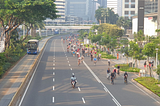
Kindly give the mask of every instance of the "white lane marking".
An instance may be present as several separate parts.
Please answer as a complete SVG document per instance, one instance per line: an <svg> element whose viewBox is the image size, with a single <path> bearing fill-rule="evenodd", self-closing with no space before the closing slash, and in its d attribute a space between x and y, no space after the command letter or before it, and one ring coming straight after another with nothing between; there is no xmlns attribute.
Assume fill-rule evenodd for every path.
<svg viewBox="0 0 160 106"><path fill-rule="evenodd" d="M158 103L160 104L160 102L159 101L155 99L143 90L136 85L130 81L129 82L131 83L140 90L147 95Z"/></svg>
<svg viewBox="0 0 160 106"><path fill-rule="evenodd" d="M55 101L53 96L52 99L53 104Z"/></svg>
<svg viewBox="0 0 160 106"><path fill-rule="evenodd" d="M55 67L53 67L53 70L55 70Z"/></svg>
<svg viewBox="0 0 160 106"><path fill-rule="evenodd" d="M99 79L89 67L83 60L84 65L88 68L88 69L91 73L96 79L100 84L101 82Z"/></svg>
<svg viewBox="0 0 160 106"><path fill-rule="evenodd" d="M53 85L53 91L55 89Z"/></svg>
<svg viewBox="0 0 160 106"><path fill-rule="evenodd" d="M109 91L105 88L103 89L107 92Z"/></svg>
<svg viewBox="0 0 160 106"><path fill-rule="evenodd" d="M55 75L55 72L53 72L53 75Z"/></svg>
<svg viewBox="0 0 160 106"><path fill-rule="evenodd" d="M55 62L55 60L52 61Z"/></svg>
<svg viewBox="0 0 160 106"><path fill-rule="evenodd" d="M46 50L46 48L48 44L48 41L41 55L37 65L32 75L28 84L22 97L20 101L19 106L21 106L21 105L26 94L30 85L32 80L34 76L38 66L43 55L45 50Z"/></svg>
<svg viewBox="0 0 160 106"><path fill-rule="evenodd" d="M55 64L52 65L55 66Z"/></svg>
<svg viewBox="0 0 160 106"><path fill-rule="evenodd" d="M81 90L78 86L78 90L81 91Z"/></svg>
<svg viewBox="0 0 160 106"><path fill-rule="evenodd" d="M114 99L118 102L119 106L122 106L120 104L110 92L107 88L100 80L95 74L89 67L85 62L84 60L83 62L84 64L88 69L91 73L96 79L99 83L103 84L102 85L108 92L112 97Z"/></svg>
<svg viewBox="0 0 160 106"><path fill-rule="evenodd" d="M73 69L71 68L70 68L71 70Z"/></svg>
<svg viewBox="0 0 160 106"><path fill-rule="evenodd" d="M69 64L69 61L68 62Z"/></svg>
<svg viewBox="0 0 160 106"><path fill-rule="evenodd" d="M53 79L53 83L55 81L54 77Z"/></svg>
<svg viewBox="0 0 160 106"><path fill-rule="evenodd" d="M71 66L70 63L69 66Z"/></svg>
<svg viewBox="0 0 160 106"><path fill-rule="evenodd" d="M120 105L119 105L117 101L113 98L112 99L115 103L117 106L122 106Z"/></svg>
<svg viewBox="0 0 160 106"><path fill-rule="evenodd" d="M67 59L68 61L68 58Z"/></svg>
<svg viewBox="0 0 160 106"><path fill-rule="evenodd" d="M83 97L82 98L83 103L85 103L85 101Z"/></svg>

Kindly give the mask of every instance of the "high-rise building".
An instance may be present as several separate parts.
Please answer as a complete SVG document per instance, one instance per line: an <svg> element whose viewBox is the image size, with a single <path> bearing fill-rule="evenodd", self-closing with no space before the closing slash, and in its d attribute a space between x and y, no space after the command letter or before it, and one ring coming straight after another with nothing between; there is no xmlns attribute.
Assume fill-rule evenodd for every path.
<svg viewBox="0 0 160 106"><path fill-rule="evenodd" d="M122 0L117 0L117 14L120 16L122 16Z"/></svg>
<svg viewBox="0 0 160 106"><path fill-rule="evenodd" d="M138 13L138 0L123 0L122 3L122 16L126 19L131 19L131 17Z"/></svg>
<svg viewBox="0 0 160 106"><path fill-rule="evenodd" d="M100 4L100 7L107 8L107 0L97 0L97 3Z"/></svg>
<svg viewBox="0 0 160 106"><path fill-rule="evenodd" d="M107 8L113 8L114 13L117 14L117 2L118 4L117 0L107 0Z"/></svg>
<svg viewBox="0 0 160 106"><path fill-rule="evenodd" d="M66 13L65 11L66 16L76 16L81 18L86 21L92 20L90 21L95 21L95 15L94 17L95 13L96 5L96 1L94 0L66 0L66 10L65 8Z"/></svg>
<svg viewBox="0 0 160 106"><path fill-rule="evenodd" d="M65 0L55 0L56 8L58 9L55 9L59 12L56 14L61 16L53 21L56 21L54 22L60 23L64 23L65 21Z"/></svg>
<svg viewBox="0 0 160 106"><path fill-rule="evenodd" d="M56 5L56 10L59 12L55 13L61 17L58 17L58 18L54 20L50 19L47 18L45 21L45 22L46 25L51 24L65 24L65 0L55 0L55 2L54 2Z"/></svg>
<svg viewBox="0 0 160 106"><path fill-rule="evenodd" d="M148 13L153 13L158 12L158 0L145 0L145 11L144 9L146 15Z"/></svg>

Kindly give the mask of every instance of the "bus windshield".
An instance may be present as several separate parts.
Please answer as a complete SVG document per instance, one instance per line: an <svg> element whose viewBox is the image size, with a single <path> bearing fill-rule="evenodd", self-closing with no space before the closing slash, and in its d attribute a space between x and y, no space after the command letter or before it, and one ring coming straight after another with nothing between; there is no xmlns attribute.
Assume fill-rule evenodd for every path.
<svg viewBox="0 0 160 106"><path fill-rule="evenodd" d="M33 49L37 49L38 45L37 42L28 42L27 46L29 50L30 48L30 50Z"/></svg>

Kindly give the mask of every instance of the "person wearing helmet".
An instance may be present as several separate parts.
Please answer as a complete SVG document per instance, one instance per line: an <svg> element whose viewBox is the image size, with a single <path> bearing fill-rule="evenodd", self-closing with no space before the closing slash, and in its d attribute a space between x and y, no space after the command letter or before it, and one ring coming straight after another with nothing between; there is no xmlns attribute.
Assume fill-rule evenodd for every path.
<svg viewBox="0 0 160 106"><path fill-rule="evenodd" d="M75 81L75 85L77 81L75 76L74 73L72 73L71 82L72 85L72 81Z"/></svg>
<svg viewBox="0 0 160 106"><path fill-rule="evenodd" d="M127 84L127 79L128 75L126 71L125 71L124 76L124 80Z"/></svg>

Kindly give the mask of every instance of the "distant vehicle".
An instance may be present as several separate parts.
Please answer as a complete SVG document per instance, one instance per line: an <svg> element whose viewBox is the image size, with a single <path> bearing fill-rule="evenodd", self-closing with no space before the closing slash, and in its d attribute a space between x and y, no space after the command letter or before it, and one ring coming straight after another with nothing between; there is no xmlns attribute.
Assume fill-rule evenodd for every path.
<svg viewBox="0 0 160 106"><path fill-rule="evenodd" d="M55 29L54 34L59 34L59 30Z"/></svg>
<svg viewBox="0 0 160 106"><path fill-rule="evenodd" d="M32 39L28 41L27 44L27 53L30 54L37 54L37 53L39 50L38 46L39 44L39 40L33 39Z"/></svg>

